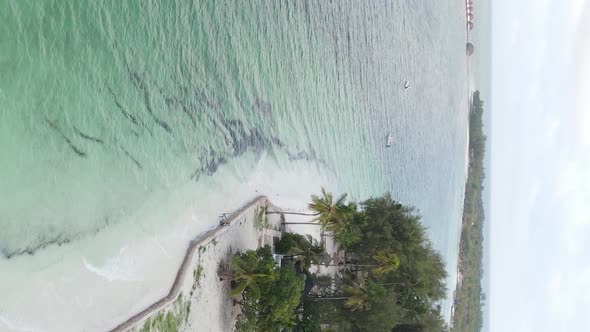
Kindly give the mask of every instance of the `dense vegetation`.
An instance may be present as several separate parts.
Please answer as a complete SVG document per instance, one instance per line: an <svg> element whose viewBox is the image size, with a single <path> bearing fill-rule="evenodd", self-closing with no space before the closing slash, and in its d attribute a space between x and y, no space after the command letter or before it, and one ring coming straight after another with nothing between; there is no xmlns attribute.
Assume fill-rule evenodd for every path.
<svg viewBox="0 0 590 332"><path fill-rule="evenodd" d="M359 204L346 202L346 195L334 200L331 194L322 190L322 196L312 196L311 209L318 213L316 220L346 251L346 259L341 266L342 277L327 282L316 276L312 277L315 283L324 285L312 293L304 294L303 273L298 277L292 264L279 268L273 267L272 256L268 248L235 255L232 262L233 295L240 297L243 311L236 325L237 331L279 331L292 325L299 331L320 331L324 330L351 331L441 332L449 330L441 316L439 303L446 295L445 277L447 276L441 256L432 248L418 214L414 210L395 201L388 195L369 199ZM299 266L304 268L316 263L323 248L310 238L295 234L284 234L283 240L276 244L276 250L293 257ZM300 314L295 317L296 307Z"/></svg>
<svg viewBox="0 0 590 332"><path fill-rule="evenodd" d="M232 281L232 295L241 299L235 301L241 305L242 312L238 317L236 324L236 330L245 332L266 331L280 331L295 324L295 309L299 304L301 294L304 288L304 276L298 276L292 264L281 267L276 266L272 255L271 248L267 246L254 251L250 251L232 256L230 264L231 268L230 277Z"/></svg>
<svg viewBox="0 0 590 332"><path fill-rule="evenodd" d="M458 268L463 277L461 285L457 287L455 297L453 325L452 332L480 331L483 325L483 317L482 308L485 295L482 290L481 282L483 275L483 243L484 213L483 200L484 160L486 137L483 132L483 102L480 98L478 91L473 94L473 102L470 115L469 164L468 178L466 183L464 209L460 244L459 263Z"/></svg>
<svg viewBox="0 0 590 332"><path fill-rule="evenodd" d="M439 301L444 298L446 293L445 280L447 276L441 256L432 248L418 214L414 210L395 201L387 194L381 197L368 199L358 206L353 203L345 204L341 198L335 203L345 205L332 210L341 211L329 224L335 239L344 238L346 243L340 243L346 250L347 255L343 278L331 288L331 294L319 294L318 298L307 297L304 303L304 322L300 326L300 331L318 331L321 326L330 327L337 331L425 331L440 332L448 329L440 314ZM324 192L324 200L331 201L331 195Z"/></svg>

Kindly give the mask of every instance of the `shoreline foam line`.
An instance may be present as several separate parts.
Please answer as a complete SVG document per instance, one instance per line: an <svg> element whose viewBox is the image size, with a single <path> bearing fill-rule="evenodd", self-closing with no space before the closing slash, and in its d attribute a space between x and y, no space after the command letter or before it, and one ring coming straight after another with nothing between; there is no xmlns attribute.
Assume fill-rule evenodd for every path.
<svg viewBox="0 0 590 332"><path fill-rule="evenodd" d="M223 233L230 227L247 211L254 206L265 206L269 204L267 196L259 196L254 199L230 215L227 219L228 225L224 226L220 225L208 231L203 232L191 241L186 251L182 262L177 272L173 285L167 295L151 305L110 330L110 332L122 332L131 328L135 325L163 308L177 299L180 293L180 289L187 270L189 265L192 261L196 248L213 237Z"/></svg>

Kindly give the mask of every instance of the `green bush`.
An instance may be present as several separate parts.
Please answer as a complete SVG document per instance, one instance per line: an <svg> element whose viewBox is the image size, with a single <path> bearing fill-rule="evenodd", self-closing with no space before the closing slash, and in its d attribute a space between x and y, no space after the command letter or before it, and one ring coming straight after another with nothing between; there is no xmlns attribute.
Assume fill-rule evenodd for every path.
<svg viewBox="0 0 590 332"><path fill-rule="evenodd" d="M234 255L232 260L242 262L238 264L234 264L236 268L235 274L242 283L249 281L246 287L235 288L232 292L238 288L241 299L236 301L241 304L241 313L238 317L235 326L235 330L241 332L250 332L259 331L278 332L295 324L296 319L295 309L299 304L300 297L304 287L304 278L296 274L293 264L288 264L280 268L274 266L269 246L257 250Z"/></svg>
<svg viewBox="0 0 590 332"><path fill-rule="evenodd" d="M289 253L289 251L293 245L294 239L295 239L294 234L288 233L284 233L281 238L276 244L275 246L275 250L278 254L282 254L285 255Z"/></svg>

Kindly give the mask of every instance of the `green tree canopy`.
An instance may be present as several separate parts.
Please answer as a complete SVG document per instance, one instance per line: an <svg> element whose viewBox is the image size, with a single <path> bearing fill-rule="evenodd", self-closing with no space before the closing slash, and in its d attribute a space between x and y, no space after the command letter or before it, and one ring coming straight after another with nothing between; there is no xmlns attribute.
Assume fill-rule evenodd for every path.
<svg viewBox="0 0 590 332"><path fill-rule="evenodd" d="M311 266L312 262L316 262L318 256L325 252L325 249L323 245L309 235L304 236L300 234L293 234L293 239L292 246L288 253L288 254L293 255L298 255L301 264L301 268L304 269Z"/></svg>
<svg viewBox="0 0 590 332"><path fill-rule="evenodd" d="M394 273L375 273L370 276L389 284L390 284L401 301L410 296L410 287L412 292L411 296L421 298L423 302L429 305L444 298L446 294L446 273L444 263L439 253L435 251L426 236L426 231L420 220L420 216L414 212L413 208L406 207L392 199L391 195L387 194L381 197L368 199L361 204L365 220L361 227L361 239L350 248L351 256L356 261L363 262L380 263L374 258L397 257L399 264Z"/></svg>
<svg viewBox="0 0 590 332"><path fill-rule="evenodd" d="M250 297L257 298L261 297L259 283L266 280L271 280L275 278L274 263L271 251L269 247L264 247L256 251L248 251L244 253L231 256L230 260L231 278L233 285L231 296L239 296L247 289Z"/></svg>
<svg viewBox="0 0 590 332"><path fill-rule="evenodd" d="M339 224L352 217L355 211L345 204L346 194L341 195L335 202L333 197L334 196L323 188L321 190L322 194L321 196L313 195L311 197L311 203L308 204L309 209L319 214L316 220L325 228L332 228L334 224Z"/></svg>
<svg viewBox="0 0 590 332"><path fill-rule="evenodd" d="M323 209L327 211L335 211L330 222L337 243L344 238L349 270L345 272L345 283L335 295L333 304L324 306L332 311L332 317L338 312L340 322L337 329L344 331L390 331L395 327L411 329L419 328L424 331L446 331L447 328L437 308L439 302L446 297L446 286L445 282L447 275L442 257L432 246L426 234L426 229L421 222L421 217L414 209L393 200L389 194L369 199L359 204L344 204L344 197L333 204L332 195L322 190L323 198L313 196L312 201L323 200L326 206L339 205L338 209ZM327 317L308 315L320 321ZM314 303L312 307L322 308Z"/></svg>
<svg viewBox="0 0 590 332"><path fill-rule="evenodd" d="M298 305L304 288L304 276L297 276L293 264L288 264L280 268L276 268L269 246L250 251L232 256L231 262L233 287L232 294L241 295L242 299L240 302L242 311L235 324L236 331L247 332L261 331L278 332L287 327L294 325L296 320L295 309Z"/></svg>

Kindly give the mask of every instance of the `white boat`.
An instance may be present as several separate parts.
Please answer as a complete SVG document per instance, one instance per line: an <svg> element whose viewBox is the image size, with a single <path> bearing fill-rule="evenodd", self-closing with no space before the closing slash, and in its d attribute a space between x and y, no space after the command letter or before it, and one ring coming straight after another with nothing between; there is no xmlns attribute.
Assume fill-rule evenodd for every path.
<svg viewBox="0 0 590 332"><path fill-rule="evenodd" d="M390 133L389 132L387 139L386 147L388 148L392 145L393 141L393 135Z"/></svg>
<svg viewBox="0 0 590 332"><path fill-rule="evenodd" d="M409 81L405 81L404 88L405 89L409 89L407 88L411 87L411 82Z"/></svg>

